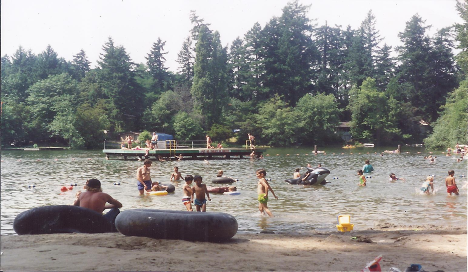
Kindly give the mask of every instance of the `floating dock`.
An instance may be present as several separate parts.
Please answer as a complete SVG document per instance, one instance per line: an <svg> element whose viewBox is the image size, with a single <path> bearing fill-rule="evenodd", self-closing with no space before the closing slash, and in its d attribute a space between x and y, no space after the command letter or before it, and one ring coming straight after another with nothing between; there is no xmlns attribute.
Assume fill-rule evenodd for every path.
<svg viewBox="0 0 468 272"><path fill-rule="evenodd" d="M137 150L129 149L104 149L103 151L106 155L106 159L110 159L111 157L120 157L126 160L130 157L134 157L140 160L147 159L145 158L160 160L182 160L191 159L195 160L200 159L205 159L209 160L216 159L241 159L245 157L250 158L253 150L244 148L233 148L211 149L204 148L196 149L188 149L178 148L176 149L159 149L151 150L141 149ZM253 156L257 158L262 156L266 149L254 149L255 152Z"/></svg>

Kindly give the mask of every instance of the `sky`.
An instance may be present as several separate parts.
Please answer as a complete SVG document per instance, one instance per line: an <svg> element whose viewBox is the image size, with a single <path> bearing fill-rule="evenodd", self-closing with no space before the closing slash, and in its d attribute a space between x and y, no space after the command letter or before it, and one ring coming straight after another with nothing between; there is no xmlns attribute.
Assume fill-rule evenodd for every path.
<svg viewBox="0 0 468 272"><path fill-rule="evenodd" d="M228 47L237 36L241 38L258 22L263 27L274 17L281 16L282 10L290 0L1 0L1 55L13 55L20 46L37 55L44 51L49 44L57 52L58 56L70 61L80 50L84 50L93 68L97 65L104 44L112 37L115 45L124 47L134 63L147 63L145 58L158 38L166 42L166 67L176 73L178 68L177 56L192 27L190 21L190 11L195 10L197 15L210 25L210 29L219 32L222 44ZM426 24L432 26L427 33L432 36L437 30L462 21L456 9L456 0L299 0L300 5L310 5L308 17L320 26L326 23L331 26L340 25L345 29L349 24L354 30L358 28L371 9L376 19L376 27L385 43L392 46L401 45L398 33L404 31L406 23L414 14L419 14Z"/></svg>

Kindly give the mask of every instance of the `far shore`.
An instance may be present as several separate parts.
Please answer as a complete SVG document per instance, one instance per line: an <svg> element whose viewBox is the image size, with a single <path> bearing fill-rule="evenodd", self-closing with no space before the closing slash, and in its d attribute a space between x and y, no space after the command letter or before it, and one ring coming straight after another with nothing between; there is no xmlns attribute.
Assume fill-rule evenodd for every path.
<svg viewBox="0 0 468 272"><path fill-rule="evenodd" d="M382 271L389 271L392 266L403 271L412 264L420 264L425 271L467 271L467 234L466 227L448 227L383 226L379 228L341 233L337 231L323 232L318 231L310 234L289 233L285 234L265 233L246 234L238 233L230 241L223 243L193 242L178 240L160 240L142 237L131 237L116 233L92 234L79 234L15 235L1 236L1 270L36 271L50 270L61 271L133 271L137 270L156 271L253 271L287 271L296 270L319 271L359 271L377 256L382 255L380 263Z"/></svg>

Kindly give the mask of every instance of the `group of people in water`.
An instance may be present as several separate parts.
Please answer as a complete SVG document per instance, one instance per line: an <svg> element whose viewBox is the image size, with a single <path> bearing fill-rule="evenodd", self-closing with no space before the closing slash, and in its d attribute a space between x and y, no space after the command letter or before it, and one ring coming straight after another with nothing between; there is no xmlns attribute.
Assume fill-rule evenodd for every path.
<svg viewBox="0 0 468 272"><path fill-rule="evenodd" d="M91 209L101 214L106 208L111 210L103 216L114 224L115 219L120 212L122 205L119 201L113 198L108 194L102 192L101 183L98 179L89 179L84 187L86 191L82 193L80 190L77 194L73 205ZM202 183L204 179L199 175L187 175L184 177L185 183L182 189L183 193L182 203L186 207L187 211L193 211L192 204L195 205L197 212L206 212L206 202L211 200L206 184ZM140 195L144 195L146 192L167 190L167 186L162 185L158 182L152 182L151 177L150 168L152 165L152 160L146 159L141 167L138 168L136 173L137 185ZM268 207L269 191L277 200L278 198L265 177L267 173L263 168L256 171L256 177L258 178L257 191L259 206L259 210L262 215L274 216ZM454 170L449 170L445 182L448 195L459 195L459 190L456 183L454 175ZM357 171L359 178L359 186L367 186L366 174L372 173L375 170L368 160L366 160L363 168ZM426 194L434 193L434 180L433 176L428 176L421 186L421 191ZM177 181L182 180L182 175L179 171L178 167L174 167L174 171L170 177L170 181ZM405 178L398 178L394 173L390 173L389 182L395 182L399 180L405 181ZM294 174L294 178L300 178L299 167ZM249 134L251 146L253 148L254 137ZM310 163L307 168L311 168ZM321 164L317 165L320 169ZM222 170L220 174L222 177ZM195 183L192 187L193 182Z"/></svg>
<svg viewBox="0 0 468 272"><path fill-rule="evenodd" d="M452 195L452 193L459 196L459 190L455 181L454 170L449 170L448 175L445 180L448 196ZM374 169L372 165L370 164L369 160L366 160L364 165L362 169L358 170L357 173L359 177L359 181L358 186L366 186L367 182L365 174L370 174ZM427 194L434 193L434 186L433 184L434 180L433 176L427 176L426 180L422 184L420 189L423 193ZM390 173L389 178L389 182L396 182L399 180L405 181L405 179L397 177L394 173ZM431 193L430 191L431 188Z"/></svg>

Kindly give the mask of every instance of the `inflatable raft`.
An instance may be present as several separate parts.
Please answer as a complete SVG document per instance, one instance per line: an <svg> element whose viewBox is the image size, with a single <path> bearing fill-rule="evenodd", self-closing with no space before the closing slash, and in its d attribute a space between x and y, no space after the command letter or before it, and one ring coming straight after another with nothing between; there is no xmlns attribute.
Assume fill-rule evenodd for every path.
<svg viewBox="0 0 468 272"><path fill-rule="evenodd" d="M224 184L228 183L229 184L237 181L233 179L228 177L217 177L213 179L212 178L212 183L219 184Z"/></svg>
<svg viewBox="0 0 468 272"><path fill-rule="evenodd" d="M329 169L321 168L311 169L313 168L306 168L308 169L306 173L301 176L300 178L294 179L286 179L285 182L287 182L291 184L304 185L316 185L320 184L323 185L327 183L325 179L330 173Z"/></svg>
<svg viewBox="0 0 468 272"><path fill-rule="evenodd" d="M89 209L76 206L66 205L56 205L54 206L46 206L34 208L23 212L16 216L13 225L15 232L20 235L29 234L41 234L64 233L97 233L112 232L112 225L110 221L103 217L103 215L99 213Z"/></svg>
<svg viewBox="0 0 468 272"><path fill-rule="evenodd" d="M115 224L118 231L127 236L137 236L154 238L159 239L174 239L192 241L225 241L231 239L236 233L238 229L238 224L236 219L229 214L216 212L194 212L166 210L144 209L133 209L121 212L117 217Z"/></svg>

